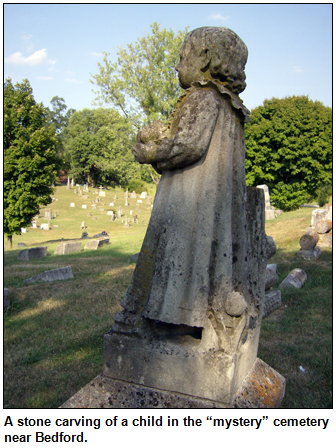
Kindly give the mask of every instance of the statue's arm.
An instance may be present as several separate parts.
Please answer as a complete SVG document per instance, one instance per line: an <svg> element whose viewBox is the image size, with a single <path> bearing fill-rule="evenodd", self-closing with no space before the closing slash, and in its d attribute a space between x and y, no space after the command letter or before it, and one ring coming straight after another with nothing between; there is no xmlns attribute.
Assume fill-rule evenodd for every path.
<svg viewBox="0 0 336 448"><path fill-rule="evenodd" d="M211 90L197 89L189 95L182 107L179 115L180 117L176 134L171 138L164 138L158 146L151 142L145 144L141 143L141 134L140 132L137 144L133 152L136 159L141 163L151 163L160 172L166 170L183 167L192 164L201 158L208 148L213 132L218 115L219 103L215 93Z"/></svg>

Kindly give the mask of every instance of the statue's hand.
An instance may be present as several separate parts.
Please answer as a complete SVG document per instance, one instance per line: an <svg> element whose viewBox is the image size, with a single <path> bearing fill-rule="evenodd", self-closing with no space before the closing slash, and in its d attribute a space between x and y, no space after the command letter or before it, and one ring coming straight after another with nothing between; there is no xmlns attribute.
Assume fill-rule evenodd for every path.
<svg viewBox="0 0 336 448"><path fill-rule="evenodd" d="M162 122L158 121L155 121L149 125L145 127L140 131L138 135L141 142L147 144L151 142L156 143L154 144L159 145L161 141L165 138L169 137L169 130Z"/></svg>

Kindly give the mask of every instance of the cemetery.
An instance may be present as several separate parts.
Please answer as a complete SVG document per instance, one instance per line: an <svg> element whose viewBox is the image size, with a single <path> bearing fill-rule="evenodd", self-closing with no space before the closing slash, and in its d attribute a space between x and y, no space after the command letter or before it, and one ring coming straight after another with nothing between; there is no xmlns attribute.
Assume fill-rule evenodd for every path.
<svg viewBox="0 0 336 448"><path fill-rule="evenodd" d="M146 230L151 211L142 206L143 210L137 211L139 224L132 223L126 229L120 218L112 222L106 212L96 212L98 220L91 220L80 207L68 209L74 192L63 187L56 187L54 197L60 199L47 206L57 213L57 218L50 220L51 229L48 233L38 229L28 228L27 233L13 236L13 249L4 252L4 285L6 289L5 334L5 383L4 407L58 407L103 371L103 336L109 330L114 317L121 309L120 304L130 282L137 258L132 256L139 252ZM301 238L311 224L313 208L302 208L293 212L285 212L274 220L266 221L266 234L273 236L278 250L269 261L268 270L277 269L272 278L261 328L258 356L286 377L286 394L281 407L325 408L331 406L331 377L332 263L332 247L322 247L319 259L307 260L297 257ZM70 266L73 278L69 275L67 280L27 282L23 281L46 272ZM293 269L302 269L308 277L301 288L278 288ZM55 250L62 242L67 241L81 241L81 251L65 255L54 255ZM47 246L46 256L21 261L17 258L22 249L36 248ZM123 191L107 189L107 203L115 201L115 212L120 207L125 210ZM92 243L92 248L83 249L87 243L98 239L93 236L107 230L109 244ZM80 221L88 220L88 239L81 240ZM129 195L128 200L134 209L137 199ZM37 223L44 222L44 213L42 208ZM153 200L155 192L148 192ZM53 228L53 222L57 222L59 227ZM300 365L306 370L304 374L300 369ZM17 247L24 243L26 247ZM113 199L116 194L120 199Z"/></svg>

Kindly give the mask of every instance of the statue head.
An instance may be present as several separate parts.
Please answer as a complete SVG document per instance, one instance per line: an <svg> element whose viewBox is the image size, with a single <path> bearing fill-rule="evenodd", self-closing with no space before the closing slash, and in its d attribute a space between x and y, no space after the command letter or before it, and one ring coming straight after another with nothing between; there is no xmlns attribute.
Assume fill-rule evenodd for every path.
<svg viewBox="0 0 336 448"><path fill-rule="evenodd" d="M181 48L180 57L180 61L176 68L179 74L179 80L182 88L189 88L193 82L203 80L215 79L221 81L228 89L237 94L243 91L246 86L244 69L247 61L248 51L246 46L236 33L227 28L221 27L201 27L190 32L186 35Z"/></svg>

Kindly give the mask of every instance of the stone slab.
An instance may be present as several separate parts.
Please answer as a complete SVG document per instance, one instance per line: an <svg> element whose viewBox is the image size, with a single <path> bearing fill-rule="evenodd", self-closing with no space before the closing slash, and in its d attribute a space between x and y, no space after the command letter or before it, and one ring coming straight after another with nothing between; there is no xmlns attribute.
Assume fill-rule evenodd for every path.
<svg viewBox="0 0 336 448"><path fill-rule="evenodd" d="M297 257L300 258L307 260L315 260L319 258L321 254L321 250L320 247L316 247L312 250L306 250L300 249L297 253Z"/></svg>
<svg viewBox="0 0 336 448"><path fill-rule="evenodd" d="M332 231L329 231L331 232L325 234L321 234L319 239L318 246L321 247L332 247Z"/></svg>
<svg viewBox="0 0 336 448"><path fill-rule="evenodd" d="M277 309L281 307L281 291L277 290L266 291L263 307L263 318L265 318L268 316Z"/></svg>
<svg viewBox="0 0 336 448"><path fill-rule="evenodd" d="M101 239L97 239L89 241L85 244L84 249L87 249L96 250L103 245L109 243L109 238L99 238Z"/></svg>
<svg viewBox="0 0 336 448"><path fill-rule="evenodd" d="M23 261L28 261L32 259L38 258L42 258L47 256L47 246L43 246L39 247L36 247L22 250L18 255L17 259Z"/></svg>
<svg viewBox="0 0 336 448"><path fill-rule="evenodd" d="M180 393L172 392L123 381L113 379L101 374L95 378L60 407L64 409L113 409L171 409L240 408L264 408L279 407L285 392L285 380L281 375L258 358L233 399L229 405L216 401L203 399Z"/></svg>
<svg viewBox="0 0 336 448"><path fill-rule="evenodd" d="M54 254L59 255L66 255L75 252L79 252L81 249L81 242L65 242L56 247Z"/></svg>
<svg viewBox="0 0 336 448"><path fill-rule="evenodd" d="M298 289L302 287L307 278L307 274L301 269L297 268L297 269L292 270L288 276L282 282L279 287L282 288L290 288L294 287L294 288Z"/></svg>
<svg viewBox="0 0 336 448"><path fill-rule="evenodd" d="M74 278L70 265L66 267L60 268L52 270L46 271L42 273L25 280L24 281L25 283L46 282L50 282L58 280L66 280Z"/></svg>

